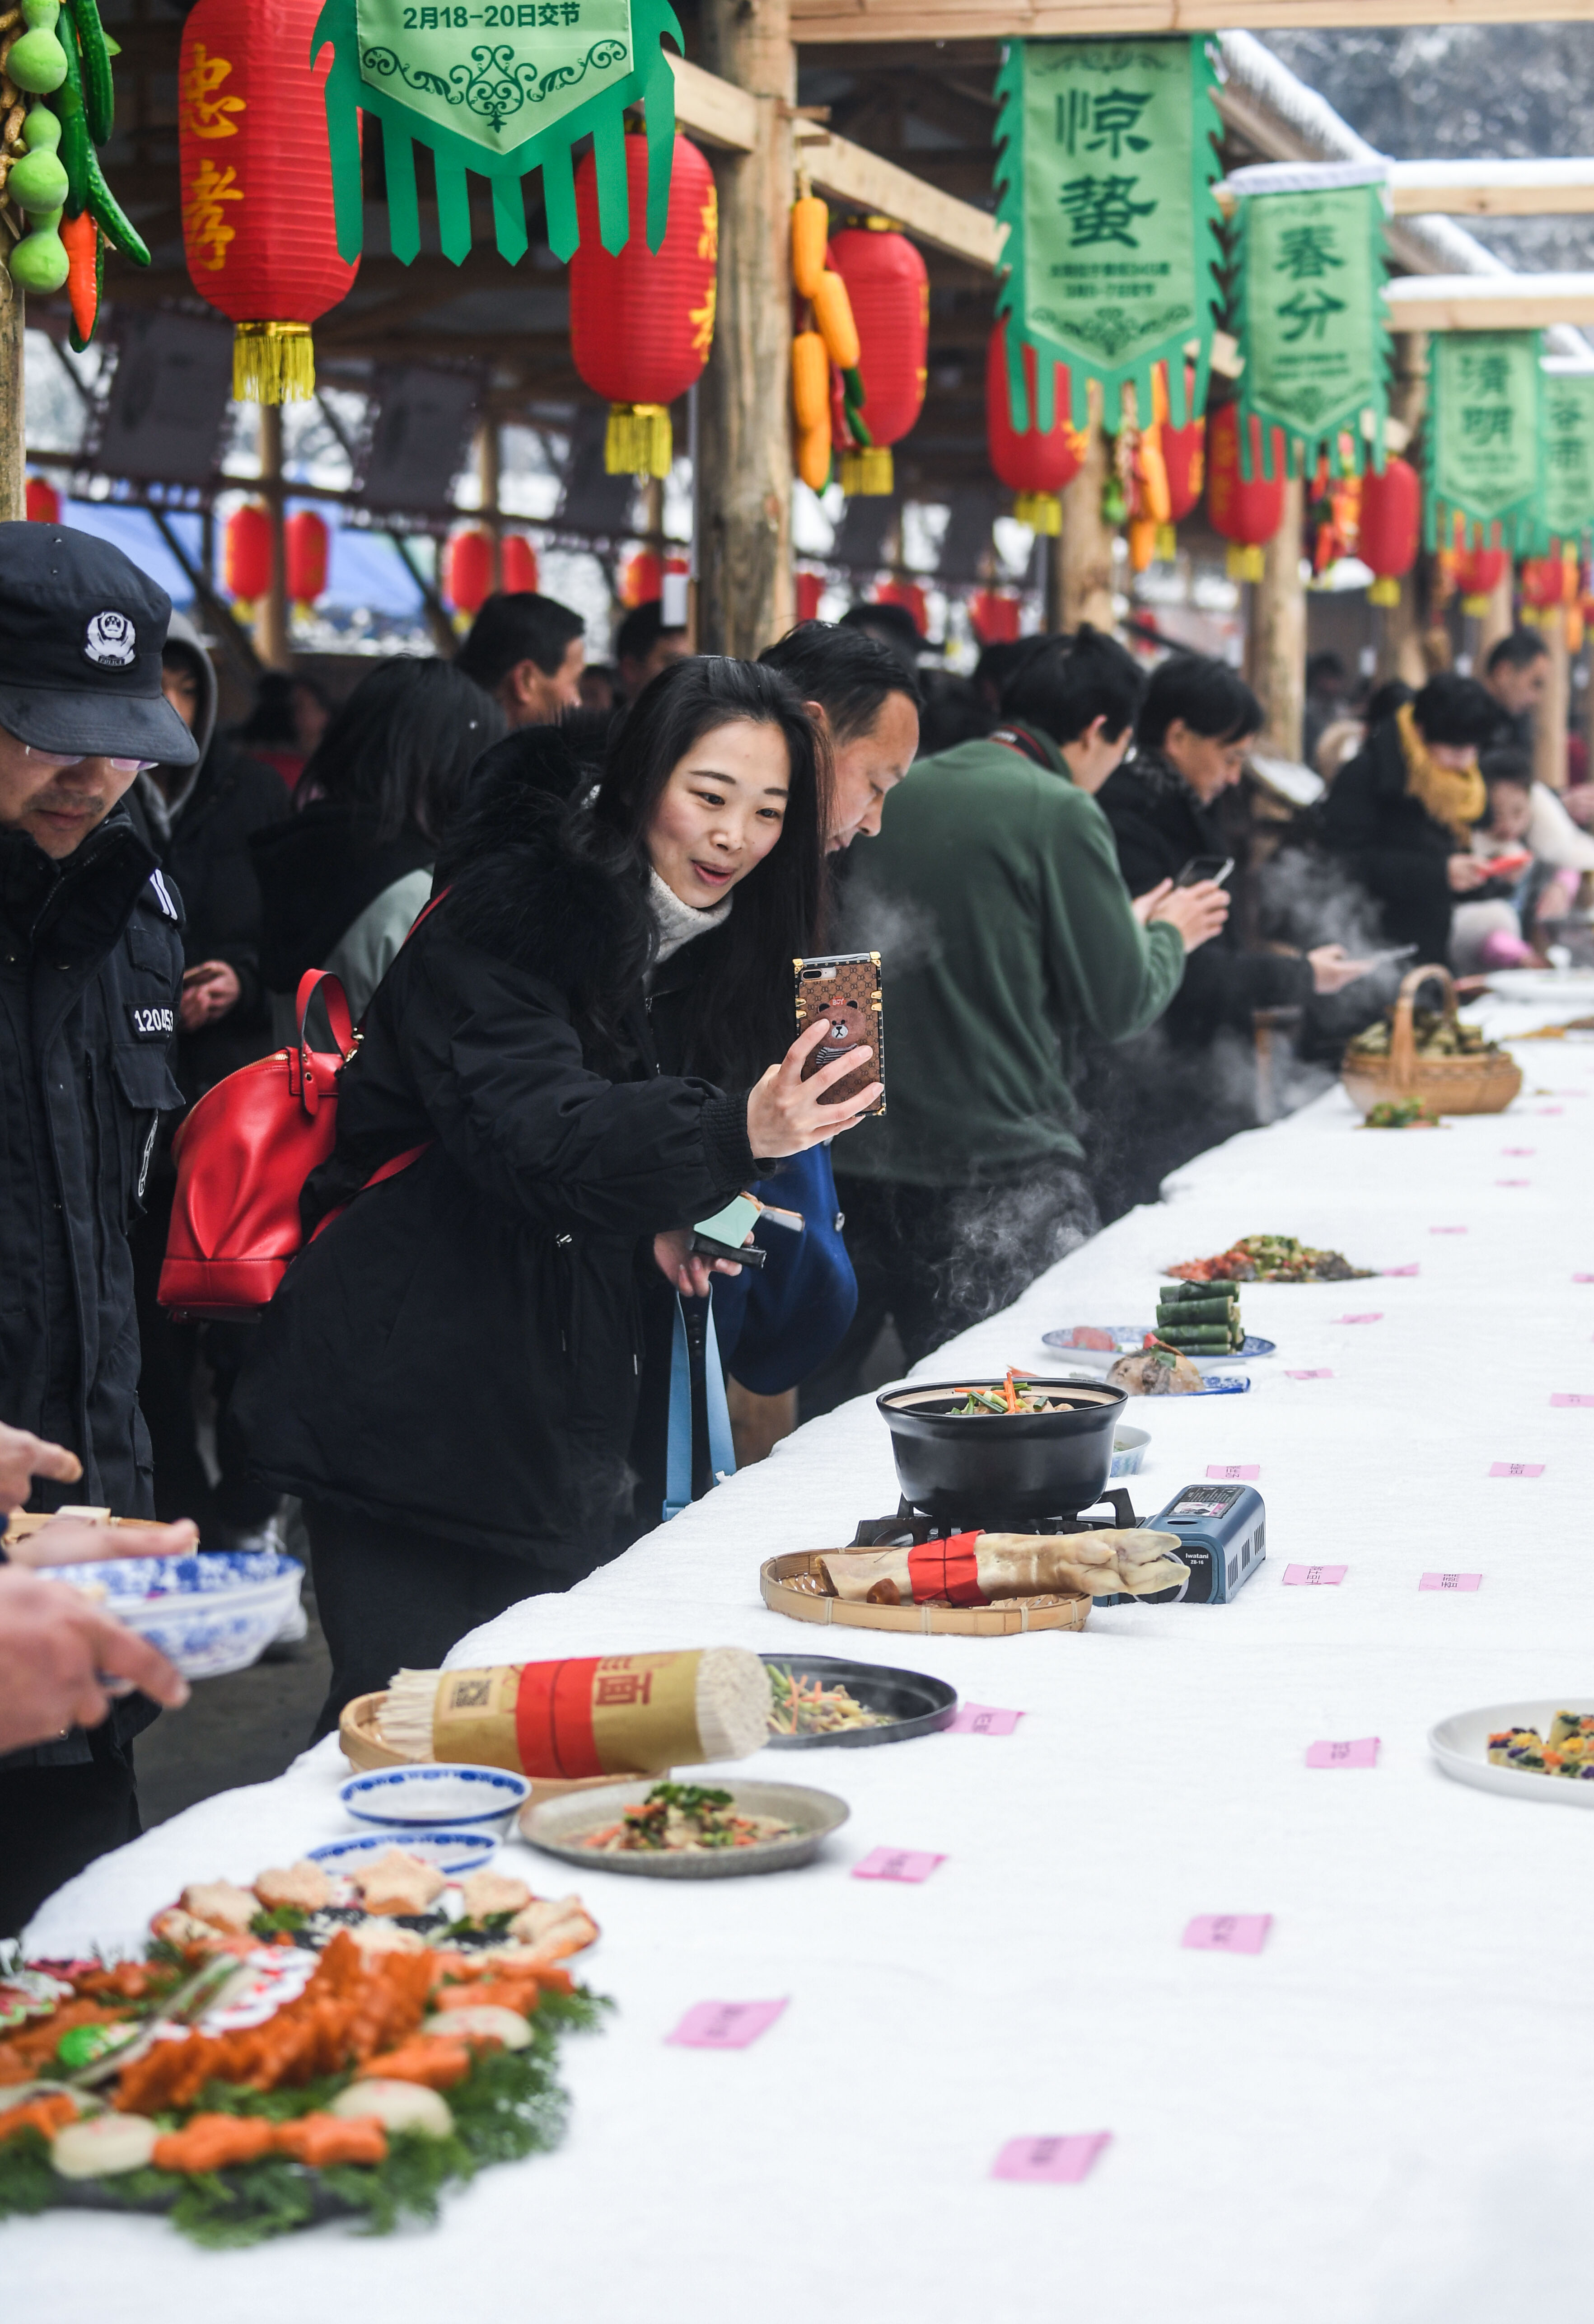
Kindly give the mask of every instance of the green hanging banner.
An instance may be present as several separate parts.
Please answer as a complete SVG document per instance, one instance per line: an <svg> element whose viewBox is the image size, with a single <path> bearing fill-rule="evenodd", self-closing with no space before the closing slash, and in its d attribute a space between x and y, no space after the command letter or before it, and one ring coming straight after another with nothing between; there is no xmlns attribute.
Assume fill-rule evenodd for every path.
<svg viewBox="0 0 1594 2324"><path fill-rule="evenodd" d="M1527 550L1539 526L1543 473L1543 404L1539 332L1534 331L1436 333L1432 341L1426 536L1429 548L1451 544L1457 515L1490 541L1497 526L1504 547Z"/></svg>
<svg viewBox="0 0 1594 2324"><path fill-rule="evenodd" d="M600 239L611 254L624 248L630 231L623 115L627 107L645 101L649 151L648 245L657 251L667 228L675 118L673 70L661 42L685 46L670 0L474 0L474 5L410 5L410 0L327 0L316 26L311 56L331 44L335 55L325 89L339 254L348 262L360 256L363 238L359 115L370 113L381 120L392 250L406 264L419 253L419 227L413 149L417 141L432 151L442 253L459 263L472 244L467 171L484 176L491 185L497 247L507 261L517 262L528 248L522 179L540 167L550 247L567 261L579 243L571 152L576 142L591 135L596 164Z"/></svg>
<svg viewBox="0 0 1594 2324"><path fill-rule="evenodd" d="M1212 189L1220 174L1214 67L1206 39L1195 38L1014 41L997 76L997 219L1008 226L996 310L1009 320L1006 336L1012 426L1021 432L1031 427L1023 349L1035 349L1037 428L1053 428L1055 364L1068 368L1073 427L1088 425L1090 382L1101 383L1105 424L1115 428L1122 387L1133 385L1142 421L1152 416L1151 374L1165 364L1173 424L1186 422L1186 356L1194 363L1193 409L1202 410L1219 292L1218 211Z"/></svg>
<svg viewBox="0 0 1594 2324"><path fill-rule="evenodd" d="M1237 203L1238 333L1244 363L1239 388L1241 410L1258 419L1265 474L1270 477L1275 428L1283 431L1290 472L1312 474L1325 453L1341 474L1349 439L1349 470L1360 473L1370 452L1375 469L1382 472L1390 352L1384 299L1386 164L1266 164L1237 171L1226 182ZM1248 475L1253 431L1242 424L1239 439L1242 474Z"/></svg>
<svg viewBox="0 0 1594 2324"><path fill-rule="evenodd" d="M1544 365L1543 479L1539 527L1541 546L1546 552L1555 544L1578 548L1594 529L1594 371L1558 371L1553 360Z"/></svg>

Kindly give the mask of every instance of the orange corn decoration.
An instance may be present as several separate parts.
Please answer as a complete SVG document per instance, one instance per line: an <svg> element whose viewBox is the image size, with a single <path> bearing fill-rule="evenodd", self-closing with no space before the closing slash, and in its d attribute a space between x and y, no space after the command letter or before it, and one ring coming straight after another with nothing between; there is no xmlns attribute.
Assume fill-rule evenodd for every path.
<svg viewBox="0 0 1594 2324"><path fill-rule="evenodd" d="M839 274L827 270L822 273L811 297L815 320L833 364L841 371L855 369L859 363L861 350L846 284Z"/></svg>
<svg viewBox="0 0 1594 2324"><path fill-rule="evenodd" d="M822 198L810 195L796 200L791 212L791 270L794 287L800 297L812 300L825 270L829 226L828 206Z"/></svg>
<svg viewBox="0 0 1594 2324"><path fill-rule="evenodd" d="M828 431L829 410L829 361L823 338L818 332L810 330L797 334L792 344L793 408L797 429L805 436L823 424Z"/></svg>

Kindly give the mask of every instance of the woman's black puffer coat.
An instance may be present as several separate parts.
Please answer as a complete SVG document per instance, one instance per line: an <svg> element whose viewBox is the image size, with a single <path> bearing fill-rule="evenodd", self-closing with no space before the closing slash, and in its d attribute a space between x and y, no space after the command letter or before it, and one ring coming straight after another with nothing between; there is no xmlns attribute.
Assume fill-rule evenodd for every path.
<svg viewBox="0 0 1594 2324"><path fill-rule="evenodd" d="M697 1079L660 1076L652 1060L640 981L651 927L640 883L597 868L565 835L561 805L510 776L474 798L466 832L438 870L442 899L408 942L370 1004L360 1053L341 1076L336 1155L305 1189L307 1229L349 1204L297 1258L267 1313L235 1403L256 1472L268 1484L482 1548L517 1554L541 1572L527 1587L567 1587L611 1554L626 1507L640 1343L639 1282L654 1233L710 1215L759 1174L746 1138L745 1102ZM357 1193L383 1161L429 1139L428 1151L389 1182Z"/></svg>

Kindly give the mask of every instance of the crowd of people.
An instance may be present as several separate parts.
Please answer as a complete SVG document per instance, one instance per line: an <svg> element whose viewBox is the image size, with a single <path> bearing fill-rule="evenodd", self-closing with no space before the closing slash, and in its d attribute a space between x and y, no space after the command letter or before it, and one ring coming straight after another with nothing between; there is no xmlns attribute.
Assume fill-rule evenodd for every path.
<svg viewBox="0 0 1594 2324"><path fill-rule="evenodd" d="M1227 664L1181 653L1154 669L1091 629L994 649L956 694L925 669L910 615L882 604L797 627L754 662L695 654L656 604L632 610L602 669L588 669L580 617L539 595L490 597L452 661L400 656L374 666L341 702L279 678L250 722L225 734L204 642L117 550L58 527L0 527L0 1015L12 1099L0 1152L0 1482L8 1508L97 1507L163 1522L172 1545L265 1546L300 1513L333 1674L318 1731L401 1665L436 1665L463 1632L522 1598L567 1588L724 1473L723 1377L819 1413L855 1391L888 1324L908 1364L990 1313L1195 1153L1256 1120L1254 1028L1260 1011L1341 1039L1387 1001L1391 952L1461 964L1536 955L1594 863L1581 797L1535 785L1519 730L1536 655L1508 639L1485 673L1386 692L1290 852L1322 872L1294 942L1273 933L1245 794L1262 706ZM31 1536L0 1573L0 1934L89 1858L137 1831L132 1742L182 1681L38 1566L114 1551L115 1534L69 1516ZM306 972L333 972L362 1034L340 1082L336 1149L303 1188L304 1245L257 1321L174 1322L157 1294L178 1180L171 1135L193 1102L272 1048L332 1038L299 1012ZM869 1049L824 1060L825 1020L794 1038L793 963L830 949L882 954L889 1069ZM697 1249L698 1231L744 1191L801 1222L801 1233L758 1227L760 1269Z"/></svg>

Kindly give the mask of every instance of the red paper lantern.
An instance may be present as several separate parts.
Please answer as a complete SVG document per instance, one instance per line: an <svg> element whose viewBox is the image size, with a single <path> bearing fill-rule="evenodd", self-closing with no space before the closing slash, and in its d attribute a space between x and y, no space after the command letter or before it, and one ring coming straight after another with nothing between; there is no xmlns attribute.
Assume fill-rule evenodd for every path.
<svg viewBox="0 0 1594 2324"><path fill-rule="evenodd" d="M235 509L226 520L223 535L223 561L224 588L233 599L248 604L266 595L271 585L272 567L272 528L266 507L257 503L247 503Z"/></svg>
<svg viewBox="0 0 1594 2324"><path fill-rule="evenodd" d="M871 438L870 447L844 453L840 481L848 494L888 496L895 487L890 447L909 432L922 410L927 377L928 281L925 263L914 244L894 229L862 226L844 229L831 240L826 263L844 281L860 341L859 372L866 392L860 417Z"/></svg>
<svg viewBox="0 0 1594 2324"><path fill-rule="evenodd" d="M1204 482L1206 456L1206 422L1203 415L1193 413L1184 427L1176 429L1165 420L1161 425L1160 440L1168 488L1169 523L1175 525L1193 511L1201 498ZM1186 381L1187 409L1193 393L1194 373L1187 367Z"/></svg>
<svg viewBox="0 0 1594 2324"><path fill-rule="evenodd" d="M645 234L648 164L646 138L634 132L624 140L632 229L624 249L613 255L603 248L599 235L595 161L589 152L574 177L581 241L569 263L571 350L576 369L586 384L612 404L605 445L607 472L667 476L674 456L668 407L697 381L708 358L714 326L718 222L716 189L710 168L699 150L678 133L675 139L667 231L657 254L648 248Z"/></svg>
<svg viewBox="0 0 1594 2324"><path fill-rule="evenodd" d="M999 643L1018 641L1020 631L1020 603L1017 597L988 590L978 593L970 603L970 618L977 638L982 648Z"/></svg>
<svg viewBox="0 0 1594 2324"><path fill-rule="evenodd" d="M1069 373L1060 363L1055 366L1054 396L1055 425L1043 433L1035 423L1037 373L1035 349L1026 343L1021 352L1032 426L1020 433L1012 426L1004 318L994 329L987 346L986 403L988 457L994 475L1015 494L1013 515L1040 534L1059 535L1062 521L1060 495L1081 468L1084 440L1066 424L1070 405Z"/></svg>
<svg viewBox="0 0 1594 2324"><path fill-rule="evenodd" d="M797 618L800 622L818 619L819 607L827 586L825 577L823 574L799 569L794 576Z"/></svg>
<svg viewBox="0 0 1594 2324"><path fill-rule="evenodd" d="M493 590L493 541L490 534L482 528L470 528L456 533L447 544L444 564L444 595L458 612L474 617Z"/></svg>
<svg viewBox="0 0 1594 2324"><path fill-rule="evenodd" d="M664 564L658 554L649 549L634 552L621 571L618 594L621 604L629 608L662 599Z"/></svg>
<svg viewBox="0 0 1594 2324"><path fill-rule="evenodd" d="M327 589L329 552L329 530L324 519L314 510L299 510L288 517L283 530L287 594L292 604L309 604L321 596Z"/></svg>
<svg viewBox="0 0 1594 2324"><path fill-rule="evenodd" d="M60 521L61 502L60 492L43 477L29 476L25 482L25 512L27 520L50 524L57 524Z"/></svg>
<svg viewBox="0 0 1594 2324"><path fill-rule="evenodd" d="M920 585L891 576L880 583L875 592L875 602L898 606L908 612L922 639L927 634L928 611L925 592Z"/></svg>
<svg viewBox="0 0 1594 2324"><path fill-rule="evenodd" d="M310 49L322 0L198 0L185 20L179 68L179 133L183 234L190 280L198 294L235 322L235 399L272 403L309 398L315 387L310 324L347 294L358 268L337 255L324 92L331 52L312 63Z"/></svg>
<svg viewBox="0 0 1594 2324"><path fill-rule="evenodd" d="M1414 468L1403 458L1390 456L1381 475L1370 468L1361 480L1357 553L1376 576L1368 595L1371 603L1387 606L1399 602L1398 581L1414 567L1420 543L1422 504L1420 480Z"/></svg>
<svg viewBox="0 0 1594 2324"><path fill-rule="evenodd" d="M511 533L503 537L501 545L501 586L505 593L537 593L539 580L539 560L535 546L524 534Z"/></svg>
<svg viewBox="0 0 1594 2324"><path fill-rule="evenodd" d="M1248 481L1239 471L1239 406L1230 402L1210 416L1207 426L1207 506L1213 529L1230 543L1229 568L1231 578L1259 581L1263 569L1261 548L1276 534L1284 515L1285 468L1283 430L1273 430L1273 479L1262 475L1262 425L1255 413L1250 417L1252 475Z"/></svg>
<svg viewBox="0 0 1594 2324"><path fill-rule="evenodd" d="M1509 561L1505 549L1476 545L1459 549L1453 553L1452 568L1455 585L1461 595L1463 613L1480 618L1488 613L1490 599L1509 568Z"/></svg>
<svg viewBox="0 0 1594 2324"><path fill-rule="evenodd" d="M1525 560L1520 569L1520 583L1525 607L1542 614L1567 603L1575 593L1575 569L1559 558L1545 558ZM1574 585L1569 593L1569 575Z"/></svg>

